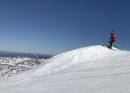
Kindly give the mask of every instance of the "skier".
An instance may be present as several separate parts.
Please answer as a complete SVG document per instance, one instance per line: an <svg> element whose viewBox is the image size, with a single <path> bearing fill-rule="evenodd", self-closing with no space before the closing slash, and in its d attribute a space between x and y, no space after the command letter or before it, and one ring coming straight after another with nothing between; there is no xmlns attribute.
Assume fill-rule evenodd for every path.
<svg viewBox="0 0 130 93"><path fill-rule="evenodd" d="M115 32L113 31L112 30L110 37L110 39L109 44L110 42L109 48L112 49L113 43L117 40L117 36Z"/></svg>

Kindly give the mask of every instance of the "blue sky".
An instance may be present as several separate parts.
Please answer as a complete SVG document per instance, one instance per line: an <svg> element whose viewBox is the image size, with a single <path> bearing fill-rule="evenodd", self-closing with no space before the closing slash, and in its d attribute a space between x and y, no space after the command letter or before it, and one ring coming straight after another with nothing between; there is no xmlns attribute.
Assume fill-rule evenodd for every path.
<svg viewBox="0 0 130 93"><path fill-rule="evenodd" d="M0 0L0 50L5 51L24 52L28 52L28 48L32 48L34 50L38 53L49 54L55 54L77 48L82 47L99 44L108 42L109 34L111 30L115 30L115 31L118 35L118 41L116 45L124 49L130 49L130 45L129 41L130 35L130 5L129 7L130 1L128 0Z"/></svg>

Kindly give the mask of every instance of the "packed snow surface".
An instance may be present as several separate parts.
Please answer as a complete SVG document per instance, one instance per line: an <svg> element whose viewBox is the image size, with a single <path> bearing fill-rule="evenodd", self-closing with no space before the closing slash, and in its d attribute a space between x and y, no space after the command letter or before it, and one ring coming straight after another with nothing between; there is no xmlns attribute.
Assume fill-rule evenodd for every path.
<svg viewBox="0 0 130 93"><path fill-rule="evenodd" d="M67 52L56 56L47 60L45 64L37 67L32 70L26 72L9 78L4 78L0 80L0 92L3 93L130 93L130 57L130 53L129 51L125 51L119 50L115 48L112 50L100 45L96 45L98 46L92 46L78 49Z"/></svg>

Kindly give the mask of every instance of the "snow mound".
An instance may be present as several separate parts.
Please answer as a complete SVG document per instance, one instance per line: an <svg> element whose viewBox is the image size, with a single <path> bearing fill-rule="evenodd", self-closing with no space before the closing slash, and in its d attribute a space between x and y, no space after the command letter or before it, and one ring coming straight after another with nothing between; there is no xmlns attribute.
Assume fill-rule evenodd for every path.
<svg viewBox="0 0 130 93"><path fill-rule="evenodd" d="M32 69L21 74L14 76L5 79L5 78L0 80L0 92L3 93L29 93L27 92L36 93L61 93L59 92L68 93L130 93L130 79L129 81L130 75L130 51L124 51L113 48L113 50L107 48L104 46L98 45L96 46L92 46L78 49L63 53L56 56L47 60L48 63L45 64L40 67L38 66L34 69Z"/></svg>
<svg viewBox="0 0 130 93"><path fill-rule="evenodd" d="M110 56L114 53L121 52L121 51L115 48L113 48L113 50L107 48L107 47L100 45L95 45L97 46L93 46L82 48L81 48L67 52L63 53L53 57L53 58L48 59L47 62L49 64L44 65L46 66L39 68L41 69L36 70L36 74L37 73L41 75L44 75L57 72L58 71L64 70L65 69L73 65L81 63L84 63L98 59L108 56Z"/></svg>

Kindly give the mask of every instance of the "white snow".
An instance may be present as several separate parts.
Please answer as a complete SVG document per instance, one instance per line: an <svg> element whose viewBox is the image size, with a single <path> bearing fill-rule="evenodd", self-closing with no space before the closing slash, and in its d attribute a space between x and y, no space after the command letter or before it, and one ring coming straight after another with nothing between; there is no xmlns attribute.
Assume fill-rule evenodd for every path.
<svg viewBox="0 0 130 93"><path fill-rule="evenodd" d="M47 60L47 64L46 65L42 65L37 67L32 70L26 72L9 78L4 78L0 80L0 93L130 93L130 52L128 51L122 51L117 49L111 50L105 47L98 45L96 46L92 46L84 48L77 49L72 51L61 54Z"/></svg>
<svg viewBox="0 0 130 93"><path fill-rule="evenodd" d="M61 54L58 55L46 61L50 64L48 64L40 69L35 72L39 74L41 72L40 76L41 74L48 74L62 70L64 70L66 68L70 67L71 65L85 63L95 60L102 58L106 56L107 58L107 56L111 56L112 53L116 54L114 53L116 52L105 47L103 47L99 45L95 46L94 46L82 48L74 50ZM113 48L117 51L116 53L121 51L119 50L115 48ZM43 72L44 70L44 73Z"/></svg>

